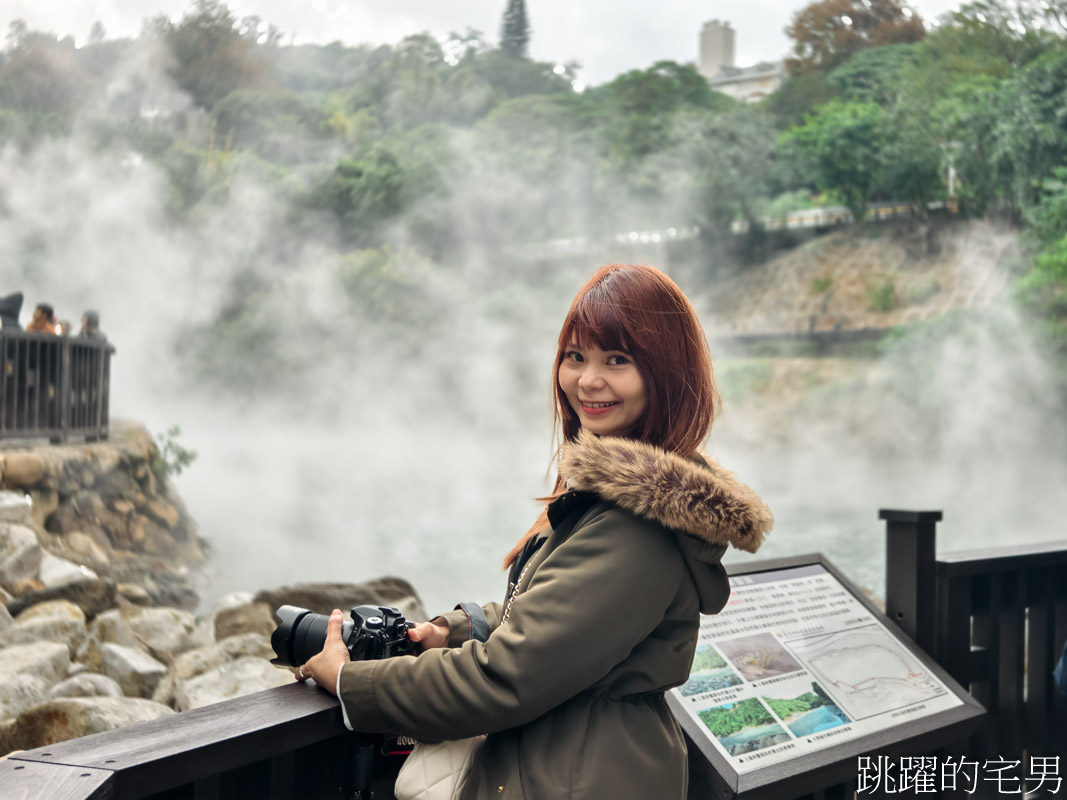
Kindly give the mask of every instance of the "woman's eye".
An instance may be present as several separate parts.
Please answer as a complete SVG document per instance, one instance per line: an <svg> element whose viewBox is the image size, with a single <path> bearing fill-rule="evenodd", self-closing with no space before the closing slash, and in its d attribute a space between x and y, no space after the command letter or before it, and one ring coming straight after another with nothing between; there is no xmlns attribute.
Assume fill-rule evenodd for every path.
<svg viewBox="0 0 1067 800"><path fill-rule="evenodd" d="M608 358L608 364L612 366L619 366L624 365L630 363L630 359L628 357L621 355L613 355Z"/></svg>
<svg viewBox="0 0 1067 800"><path fill-rule="evenodd" d="M570 351L566 353L565 359L572 361L579 362L584 361L582 355L576 351Z"/></svg>

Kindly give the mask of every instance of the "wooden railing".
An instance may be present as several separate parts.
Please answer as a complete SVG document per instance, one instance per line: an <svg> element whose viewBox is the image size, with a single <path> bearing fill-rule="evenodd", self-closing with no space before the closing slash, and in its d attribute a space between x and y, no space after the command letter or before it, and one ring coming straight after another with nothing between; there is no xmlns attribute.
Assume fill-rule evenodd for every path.
<svg viewBox="0 0 1067 800"><path fill-rule="evenodd" d="M1067 635L1067 542L936 554L936 525L942 513L882 510L881 516L887 523L887 615L896 622L958 682L988 709L987 718L968 746L969 757L1019 759L1067 754L1067 698L1054 688L1052 672Z"/></svg>
<svg viewBox="0 0 1067 800"><path fill-rule="evenodd" d="M110 362L114 349L107 341L0 329L0 439L45 437L54 442L64 442L72 435L84 436L87 440L108 438Z"/></svg>
<svg viewBox="0 0 1067 800"><path fill-rule="evenodd" d="M24 800L85 800L104 797L119 800L202 800L366 798L389 800L399 759L378 752L379 740L350 734L343 727L337 700L323 691L294 684L140 724L22 752L0 761L0 798ZM1067 543L935 555L935 527L941 512L881 511L887 525L887 615L990 710L989 716L964 753L970 758L1052 756L1067 752L1067 699L1055 693L1050 673L1067 632ZM855 779L818 789L809 780L804 798L831 800L854 797Z"/></svg>

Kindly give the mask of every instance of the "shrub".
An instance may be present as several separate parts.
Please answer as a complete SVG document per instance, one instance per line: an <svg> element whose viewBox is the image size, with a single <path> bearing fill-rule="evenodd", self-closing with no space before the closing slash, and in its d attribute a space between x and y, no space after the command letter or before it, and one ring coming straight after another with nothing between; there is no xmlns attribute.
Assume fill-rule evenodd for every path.
<svg viewBox="0 0 1067 800"><path fill-rule="evenodd" d="M884 312L891 310L898 305L898 298L895 285L895 281L891 276L883 282L867 288L866 293L870 309L875 311Z"/></svg>

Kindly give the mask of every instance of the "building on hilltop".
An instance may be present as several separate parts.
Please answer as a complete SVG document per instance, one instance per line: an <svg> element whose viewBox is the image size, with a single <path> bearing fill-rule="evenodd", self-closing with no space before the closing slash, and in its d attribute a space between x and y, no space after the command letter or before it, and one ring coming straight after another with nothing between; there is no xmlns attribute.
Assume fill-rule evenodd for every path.
<svg viewBox="0 0 1067 800"><path fill-rule="evenodd" d="M705 23L702 28L699 39L699 70L713 89L743 102L755 102L774 92L785 79L784 61L764 62L745 68L735 66L735 32L729 23L715 19Z"/></svg>

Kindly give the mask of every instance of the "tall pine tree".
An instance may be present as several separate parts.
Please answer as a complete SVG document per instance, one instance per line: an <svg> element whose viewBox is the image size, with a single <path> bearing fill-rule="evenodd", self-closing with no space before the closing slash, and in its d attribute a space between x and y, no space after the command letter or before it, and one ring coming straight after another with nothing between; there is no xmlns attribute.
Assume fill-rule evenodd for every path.
<svg viewBox="0 0 1067 800"><path fill-rule="evenodd" d="M530 30L524 0L508 0L501 23L500 49L504 52L519 58L526 58L530 35Z"/></svg>

